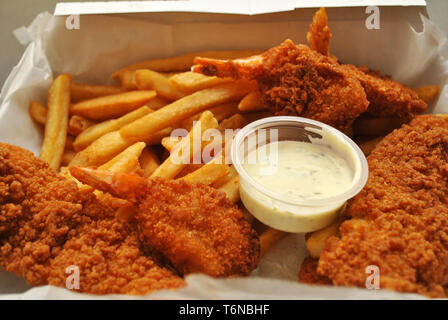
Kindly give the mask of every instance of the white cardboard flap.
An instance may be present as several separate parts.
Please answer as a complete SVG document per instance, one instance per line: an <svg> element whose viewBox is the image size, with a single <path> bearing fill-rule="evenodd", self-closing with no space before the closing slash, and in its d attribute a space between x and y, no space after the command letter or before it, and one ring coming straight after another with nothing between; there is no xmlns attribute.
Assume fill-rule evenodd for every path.
<svg viewBox="0 0 448 320"><path fill-rule="evenodd" d="M170 1L129 1L85 2L57 3L54 15L92 14L110 14L131 13L154 12L187 12L210 13L235 14L243 14L247 15L264 14L276 12L291 11L298 8L339 7L387 6L426 6L425 0L278 0L274 1L270 0L232 0L220 1L198 0L172 0Z"/></svg>

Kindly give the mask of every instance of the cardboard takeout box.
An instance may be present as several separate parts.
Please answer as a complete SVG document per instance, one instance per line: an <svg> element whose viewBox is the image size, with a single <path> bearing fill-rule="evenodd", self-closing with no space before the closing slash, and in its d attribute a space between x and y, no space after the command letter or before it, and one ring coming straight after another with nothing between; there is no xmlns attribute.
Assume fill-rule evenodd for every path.
<svg viewBox="0 0 448 320"><path fill-rule="evenodd" d="M342 61L372 67L408 85L438 84L442 89L439 100L430 106L429 112L448 112L448 105L443 103L447 93L448 67L440 52L444 42L444 35L426 18L425 2L421 0L369 1L233 1L217 2L196 1L154 1L95 3L69 3L59 4L54 15L43 13L37 16L31 25L16 30L15 35L27 48L20 62L12 71L1 92L0 123L0 140L39 152L42 139L42 131L28 116L28 103L31 98L45 104L48 88L54 76L61 73L73 73L74 81L96 84L113 83L110 73L126 65L146 59L165 57L201 50L240 49L265 49L279 44L288 37L296 43L306 43L306 33L316 8L326 5L332 35L330 51ZM291 235L279 242L263 259L252 277L244 279L214 279L200 275L187 276L188 287L177 291L159 291L147 297L154 298L291 299L354 298L360 299L379 298L416 298L418 295L404 295L392 292L342 288L314 287L298 284L297 277L300 264L306 254L302 235ZM85 297L61 288L47 287L29 289L22 279L0 270L0 293L9 294L2 298L62 298ZM365 7L379 5L379 29L368 28L366 21L371 14Z"/></svg>

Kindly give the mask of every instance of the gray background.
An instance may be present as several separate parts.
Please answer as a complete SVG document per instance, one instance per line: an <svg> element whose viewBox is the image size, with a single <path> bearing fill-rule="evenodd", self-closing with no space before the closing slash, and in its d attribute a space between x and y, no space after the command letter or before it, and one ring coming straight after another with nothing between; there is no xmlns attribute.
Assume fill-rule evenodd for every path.
<svg viewBox="0 0 448 320"><path fill-rule="evenodd" d="M53 13L56 3L61 2L70 2L75 0L16 0L12 1L8 0L0 0L0 42L2 45L2 55L0 59L0 88L2 87L5 80L11 70L18 62L23 53L24 49L16 40L12 33L13 30L24 25L29 25L37 14L41 12L46 11ZM432 20L442 29L448 33L448 20L446 17L448 13L448 0L427 0L428 8L428 12ZM89 0L77 0L77 2L85 2Z"/></svg>

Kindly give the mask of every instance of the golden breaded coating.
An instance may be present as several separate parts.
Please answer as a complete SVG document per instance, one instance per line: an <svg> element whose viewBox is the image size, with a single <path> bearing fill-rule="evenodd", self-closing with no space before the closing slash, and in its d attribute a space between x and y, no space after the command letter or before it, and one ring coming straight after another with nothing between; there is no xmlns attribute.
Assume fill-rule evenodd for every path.
<svg viewBox="0 0 448 320"><path fill-rule="evenodd" d="M0 266L6 270L23 277L31 285L43 285L48 283L59 286L65 287L67 277L66 268L73 265L79 267L80 275L80 291L99 294L112 293L142 294L163 288L177 288L184 285L184 281L167 269L156 265L152 257L144 253L138 240L135 223L124 224L115 218L115 212L104 203L97 200L93 193L80 193L75 183L59 175L44 162L35 158L32 153L15 146L0 143Z"/></svg>
<svg viewBox="0 0 448 320"><path fill-rule="evenodd" d="M325 8L321 8L314 14L312 22L309 27L309 31L307 34L307 41L311 49L316 51L326 56L329 54L329 42L332 35L331 34L328 24L328 19Z"/></svg>
<svg viewBox="0 0 448 320"><path fill-rule="evenodd" d="M324 276L319 275L317 272L318 259L314 259L309 256L304 259L301 265L298 277L300 282L312 285L332 285L332 281L328 278Z"/></svg>
<svg viewBox="0 0 448 320"><path fill-rule="evenodd" d="M143 253L135 225L128 223L124 223L113 218L109 218L90 222L77 228L77 235L67 241L61 251L52 262L49 274L48 283L52 285L65 287L68 275L66 271L68 266L78 266L80 278L80 291L96 294L123 294L140 295L149 293L155 290L179 288L185 285L184 280L166 268L159 267L151 257Z"/></svg>
<svg viewBox="0 0 448 320"><path fill-rule="evenodd" d="M190 184L182 180L170 181L159 179L151 179L148 184L147 196L139 208L137 220L146 244L164 255L181 274L186 274L200 272L217 277L241 275L248 275L257 266L259 257L259 241L256 233L244 218L242 212L228 199L224 193L202 184Z"/></svg>
<svg viewBox="0 0 448 320"><path fill-rule="evenodd" d="M358 67L351 65L343 65L348 71L353 73L355 77L359 80L365 91L368 99L370 103L366 113L380 117L393 117L408 120L412 119L413 117L426 111L427 105L418 95L416 91L396 81L391 80L390 77L382 76L380 72L371 70L366 67Z"/></svg>
<svg viewBox="0 0 448 320"><path fill-rule="evenodd" d="M445 297L444 287L448 282L448 120L442 117L426 115L415 118L411 123L392 133L382 140L368 158L370 172L368 181L364 189L348 204L347 215L353 218L341 224L340 239L334 237L329 239L320 257L317 270L320 275L329 277L335 285L364 287L367 275L366 266L375 265L379 267L381 288L389 289L405 292L414 292L433 297Z"/></svg>
<svg viewBox="0 0 448 320"><path fill-rule="evenodd" d="M258 56L242 59L224 61L204 58L196 58L195 62L200 64L192 69L197 72L201 72L207 75L215 75L223 77L249 78L257 81L261 91L264 104L276 115L295 115L309 118L323 122L344 131L348 130L355 119L361 114L367 110L368 102L363 88L360 83L352 73L347 71L333 59L317 52L304 45L294 45L291 40L287 40L280 45L270 49Z"/></svg>

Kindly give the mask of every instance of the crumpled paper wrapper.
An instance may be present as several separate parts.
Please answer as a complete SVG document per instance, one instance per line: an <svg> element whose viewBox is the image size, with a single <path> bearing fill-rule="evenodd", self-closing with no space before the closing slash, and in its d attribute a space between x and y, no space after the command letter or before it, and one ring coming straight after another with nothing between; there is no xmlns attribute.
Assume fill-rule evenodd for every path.
<svg viewBox="0 0 448 320"><path fill-rule="evenodd" d="M81 16L80 30L66 30L64 17L54 17L47 13L39 14L29 27L23 27L15 31L16 38L27 48L20 62L12 71L2 89L0 99L0 141L18 145L38 154L42 140L42 129L32 121L28 114L28 100L33 99L45 104L48 88L54 76L61 73L72 73L75 81L89 83L113 83L110 74L116 69L139 60L169 56L200 50L270 48L289 38L296 43L306 43L305 37L314 9L256 17L195 14L97 15ZM368 30L364 23L366 16L363 8L328 9L331 31L333 35L330 51L342 61L370 67L392 75L394 79L415 87L424 84L437 84L441 86L441 93L438 100L430 106L428 112L448 113L448 63L444 56L446 36L426 18L409 8L385 8L381 7L381 30ZM297 283L297 278L300 265L306 254L303 234L287 236L275 245L261 261L251 278L215 279L202 275L191 275L186 278L188 286L177 291L163 290L140 298L165 299L419 299L423 296L397 293L385 290L370 290L334 287L310 286ZM0 299L72 299L137 298L119 295L97 296L76 293L65 289L48 286L31 288L21 278L0 270Z"/></svg>

